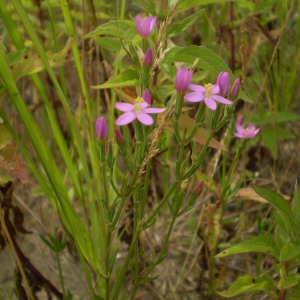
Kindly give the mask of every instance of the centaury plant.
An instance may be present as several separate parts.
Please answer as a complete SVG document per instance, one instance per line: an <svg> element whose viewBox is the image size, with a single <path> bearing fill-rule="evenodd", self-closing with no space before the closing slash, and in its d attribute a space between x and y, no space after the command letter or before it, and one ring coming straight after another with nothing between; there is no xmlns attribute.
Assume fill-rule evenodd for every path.
<svg viewBox="0 0 300 300"><path fill-rule="evenodd" d="M64 283L59 257L66 245L66 238L75 246L83 268L89 293L92 299L135 299L140 288L158 280L157 270L168 256L169 245L175 225L187 212L192 211L200 195L214 178L207 179L199 170L207 166L213 151L223 159L218 173L219 179L213 190L214 202L203 208L207 214L207 228L202 234L205 245L205 256L209 270L208 295L213 298L218 287L215 277L215 258L232 254L252 251L266 253L274 257L280 277L277 283L268 273L259 274L253 279L248 275L237 280L227 292L219 292L222 296L229 297L252 291L262 290L275 299L284 295L298 293L299 276L289 271L299 262L297 222L299 202L295 192L295 204L293 209L278 195L256 186L255 191L269 201L276 209L276 238L271 233L232 247L217 255L225 206L234 197L244 180L242 175L237 181L233 179L238 161L250 140L253 145L259 138L260 130L253 123L243 126L245 117L236 111L237 104L249 99L241 87L241 83L221 57L206 46L176 44L176 37L191 28L203 14L202 5L208 3L221 4L225 1L136 1L142 9L125 18L125 1L116 1L118 18L107 21L83 34L75 26L78 21L70 2L61 0L56 8L61 11L65 42L58 37L52 1L46 1L54 44L49 52L23 5L27 1L11 0L9 7L0 3L0 12L13 47L0 46L0 91L4 98L7 94L26 132L26 136L35 152L33 155L12 124L7 110L0 109L1 121L20 146L30 169L61 220L66 237L63 241L56 231L43 240L56 254L63 294L66 299L71 296ZM24 76L39 97L46 116L43 126L29 108L18 85L18 80ZM151 249L143 237L155 229L155 223L165 217L166 221L158 249ZM93 60L101 60L106 70L106 79L88 81L89 76L93 77ZM68 89L68 76L64 67L66 63L72 63L78 91L75 96ZM84 47L94 44L96 51L88 71L84 65ZM93 1L89 1L89 11L95 23L97 15ZM25 41L18 31L19 21L24 28ZM161 176L156 180L157 190L153 191L153 180L155 173ZM235 156L230 158L229 149L234 144ZM200 6L201 10L190 15L185 13L189 10L195 10ZM59 113L51 97L56 99L60 106ZM121 250L121 242L126 244L126 255ZM43 82L50 82L51 88L47 88ZM187 270L184 263L181 275ZM7 8L15 16L10 18ZM50 129L47 136L44 128ZM286 238L290 241L288 245L284 242ZM82 20L83 29L86 21ZM58 116L64 114L63 120Z"/></svg>

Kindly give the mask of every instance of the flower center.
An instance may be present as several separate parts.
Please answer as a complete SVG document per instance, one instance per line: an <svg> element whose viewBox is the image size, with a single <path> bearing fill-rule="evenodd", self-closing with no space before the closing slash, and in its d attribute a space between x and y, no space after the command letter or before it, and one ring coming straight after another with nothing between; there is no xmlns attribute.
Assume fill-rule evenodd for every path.
<svg viewBox="0 0 300 300"><path fill-rule="evenodd" d="M137 114L141 114L142 112L141 107L141 103L145 102L143 101L145 100L141 97L137 97L135 101L134 107L136 115Z"/></svg>
<svg viewBox="0 0 300 300"><path fill-rule="evenodd" d="M206 96L206 98L210 98L213 90L213 86L210 82L209 84L205 84L204 87L206 90L205 98Z"/></svg>

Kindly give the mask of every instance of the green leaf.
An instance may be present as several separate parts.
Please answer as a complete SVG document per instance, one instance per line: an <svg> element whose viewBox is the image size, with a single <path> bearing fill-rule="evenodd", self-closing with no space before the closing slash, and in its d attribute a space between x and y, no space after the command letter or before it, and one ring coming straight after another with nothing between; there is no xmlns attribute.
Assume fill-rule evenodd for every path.
<svg viewBox="0 0 300 300"><path fill-rule="evenodd" d="M279 111L274 114L273 112L264 114L261 116L256 116L252 119L254 123L263 124L267 124L269 123L274 124L276 121L276 124L281 123L283 123L291 121L296 121L300 119L300 116L297 114L287 111Z"/></svg>
<svg viewBox="0 0 300 300"><path fill-rule="evenodd" d="M197 7L201 5L205 5L215 3L221 4L225 2L229 1L231 0L185 0L183 1L179 1L179 3L177 7L178 10L185 10L193 7Z"/></svg>
<svg viewBox="0 0 300 300"><path fill-rule="evenodd" d="M129 30L135 27L135 23L133 21L125 20L112 20L98 27L93 31L92 31L85 35L85 38L89 38L91 37L93 38L98 37L101 35L117 36L123 38L128 30Z"/></svg>
<svg viewBox="0 0 300 300"><path fill-rule="evenodd" d="M135 2L137 3L149 13L153 15L156 15L155 6L154 0L136 0Z"/></svg>
<svg viewBox="0 0 300 300"><path fill-rule="evenodd" d="M269 235L265 236L259 236L250 240L245 241L238 244L230 248L223 251L217 255L215 256L218 257L224 257L235 254L253 252L265 253L270 255L277 259L279 259L279 250L275 242L273 237Z"/></svg>
<svg viewBox="0 0 300 300"><path fill-rule="evenodd" d="M290 275L289 275L285 278L281 278L280 282L278 284L278 288L281 289L288 289L298 284L299 284L300 278L300 274L292 274Z"/></svg>
<svg viewBox="0 0 300 300"><path fill-rule="evenodd" d="M238 278L231 286L227 291L219 292L218 293L222 296L226 298L234 297L235 296L248 292L252 292L263 291L269 295L275 300L277 296L276 292L276 288L272 279L269 275L264 278L260 278L258 277L256 278L249 275L245 275Z"/></svg>
<svg viewBox="0 0 300 300"><path fill-rule="evenodd" d="M298 285L293 286L288 292L286 296L286 299L289 300L296 300L300 299L300 284L296 284Z"/></svg>
<svg viewBox="0 0 300 300"><path fill-rule="evenodd" d="M221 71L225 71L229 73L233 82L234 77L230 69L222 59L218 55L208 48L201 46L192 46L184 47L173 47L166 53L165 57L164 62L172 63L177 62L183 62L193 64L196 59L199 59L198 63L198 67L203 68L212 72L218 75Z"/></svg>
<svg viewBox="0 0 300 300"><path fill-rule="evenodd" d="M299 246L292 242L287 242L282 248L280 252L280 261L282 262L289 261L300 255L300 250Z"/></svg>
<svg viewBox="0 0 300 300"><path fill-rule="evenodd" d="M112 88L118 87L133 86L138 85L139 77L139 75L137 71L132 69L127 69L123 72L110 79L103 84L97 86L93 86L91 87L97 89Z"/></svg>
<svg viewBox="0 0 300 300"><path fill-rule="evenodd" d="M256 192L257 193L269 202L281 215L283 219L286 224L287 228L294 228L294 219L290 206L286 200L281 196L278 194L274 192L257 186L253 186L253 188Z"/></svg>
<svg viewBox="0 0 300 300"><path fill-rule="evenodd" d="M295 224L296 228L299 228L300 230L300 203L299 190L297 189L297 185L296 183L294 191L293 204L292 212L293 212Z"/></svg>
<svg viewBox="0 0 300 300"><path fill-rule="evenodd" d="M171 27L167 32L167 37L172 37L186 30L194 24L200 17L203 13L204 12L204 8L196 13L174 24Z"/></svg>

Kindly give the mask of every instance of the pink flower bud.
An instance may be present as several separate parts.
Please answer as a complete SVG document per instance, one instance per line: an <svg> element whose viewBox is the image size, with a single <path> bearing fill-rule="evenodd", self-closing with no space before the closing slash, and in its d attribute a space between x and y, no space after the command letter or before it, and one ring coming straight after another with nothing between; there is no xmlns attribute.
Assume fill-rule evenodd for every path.
<svg viewBox="0 0 300 300"><path fill-rule="evenodd" d="M201 180L196 186L193 193L198 196L198 194L199 196L201 192L204 185L204 180Z"/></svg>
<svg viewBox="0 0 300 300"><path fill-rule="evenodd" d="M151 94L150 93L148 89L145 89L143 93L143 97L142 97L145 102L150 105L152 104Z"/></svg>
<svg viewBox="0 0 300 300"><path fill-rule="evenodd" d="M95 127L96 134L98 137L99 138L103 140L107 138L108 132L108 126L106 121L103 117L99 117L96 122Z"/></svg>
<svg viewBox="0 0 300 300"><path fill-rule="evenodd" d="M148 48L144 57L143 64L146 66L151 67L153 63L153 53L151 48Z"/></svg>
<svg viewBox="0 0 300 300"><path fill-rule="evenodd" d="M220 92L219 90L219 95L223 97L227 97L229 88L230 80L229 74L226 72L220 72L220 73L217 80L217 85L219 86Z"/></svg>
<svg viewBox="0 0 300 300"><path fill-rule="evenodd" d="M116 141L118 145L123 145L124 143L124 138L120 130L121 129L116 128L115 131L115 135Z"/></svg>
<svg viewBox="0 0 300 300"><path fill-rule="evenodd" d="M144 19L139 15L137 15L135 19L136 27L139 34L142 38L146 38L150 35L154 28L156 24L156 17L145 17Z"/></svg>
<svg viewBox="0 0 300 300"><path fill-rule="evenodd" d="M57 232L57 236L56 237L59 242L62 242L63 238L63 234L61 230L59 229Z"/></svg>
<svg viewBox="0 0 300 300"><path fill-rule="evenodd" d="M185 68L180 68L182 69L178 69L176 73L175 84L176 90L179 92L185 92L189 87L191 81L192 75L192 71L188 70Z"/></svg>
<svg viewBox="0 0 300 300"><path fill-rule="evenodd" d="M230 94L231 99L235 99L238 95L240 86L240 78L237 78L234 83L231 89Z"/></svg>

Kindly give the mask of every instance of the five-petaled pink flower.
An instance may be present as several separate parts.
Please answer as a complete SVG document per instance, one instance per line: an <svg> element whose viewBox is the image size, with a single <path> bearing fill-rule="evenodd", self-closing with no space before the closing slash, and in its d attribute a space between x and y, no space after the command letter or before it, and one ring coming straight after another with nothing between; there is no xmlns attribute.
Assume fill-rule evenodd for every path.
<svg viewBox="0 0 300 300"><path fill-rule="evenodd" d="M145 17L144 19L140 16L142 15L137 15L135 19L136 27L139 34L142 38L146 38L150 35L154 28L156 24L156 17Z"/></svg>
<svg viewBox="0 0 300 300"><path fill-rule="evenodd" d="M149 126L153 124L153 120L151 116L148 114L156 114L161 113L165 111L165 108L148 108L149 104L144 101L142 97L138 97L135 104L124 103L118 102L115 103L115 107L119 110L124 112L116 121L116 125L120 126L129 124L130 123L136 119L142 123L143 124Z"/></svg>
<svg viewBox="0 0 300 300"><path fill-rule="evenodd" d="M237 121L236 124L236 132L233 134L237 137L243 139L251 139L253 138L259 133L260 129L261 128L256 128L254 124L250 124L245 127L242 126L242 124L244 120L245 117L244 116L240 116Z"/></svg>
<svg viewBox="0 0 300 300"><path fill-rule="evenodd" d="M184 99L190 102L199 102L204 101L207 107L212 110L216 110L217 106L217 105L216 101L224 104L232 104L233 102L219 95L218 95L220 90L218 85L207 84L203 86L198 85L194 84L189 84L189 88L194 91L185 95Z"/></svg>

